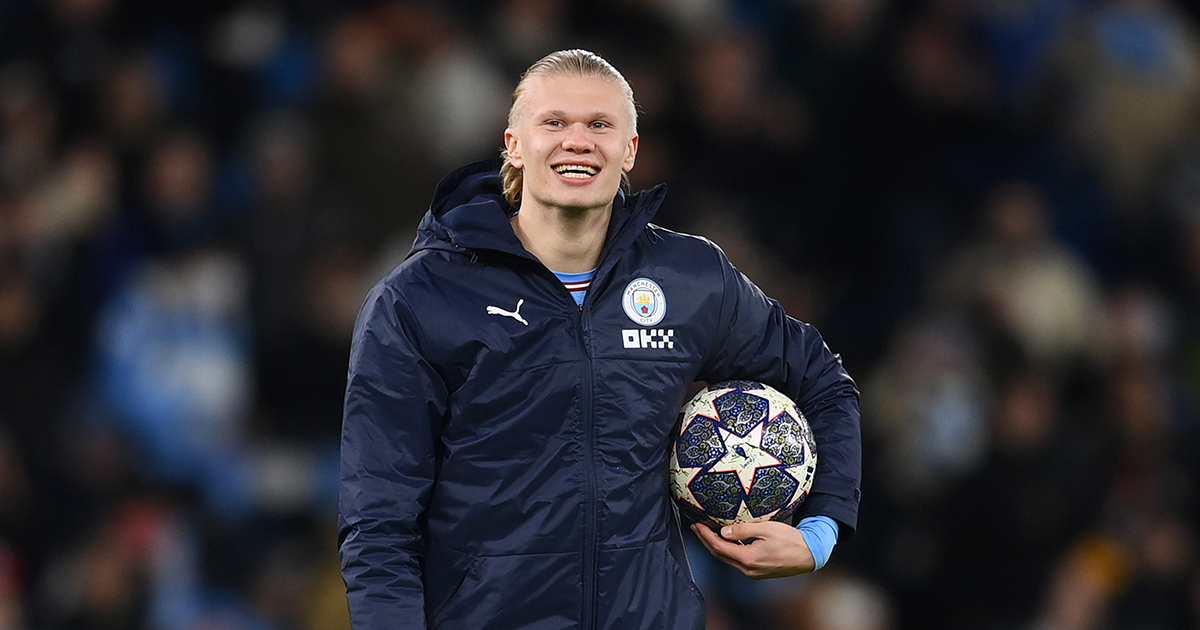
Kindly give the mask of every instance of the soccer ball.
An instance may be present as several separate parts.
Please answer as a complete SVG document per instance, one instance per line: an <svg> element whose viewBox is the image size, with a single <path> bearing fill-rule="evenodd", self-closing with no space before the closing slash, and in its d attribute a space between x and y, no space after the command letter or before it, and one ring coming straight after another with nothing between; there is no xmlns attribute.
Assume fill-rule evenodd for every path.
<svg viewBox="0 0 1200 630"><path fill-rule="evenodd" d="M811 488L817 461L816 444L808 423L793 401L772 387L753 381L727 381L712 385L695 395L681 410L679 429L670 453L669 476L670 492L683 513L693 520L716 528L738 522L781 521L790 517L807 496Z"/></svg>

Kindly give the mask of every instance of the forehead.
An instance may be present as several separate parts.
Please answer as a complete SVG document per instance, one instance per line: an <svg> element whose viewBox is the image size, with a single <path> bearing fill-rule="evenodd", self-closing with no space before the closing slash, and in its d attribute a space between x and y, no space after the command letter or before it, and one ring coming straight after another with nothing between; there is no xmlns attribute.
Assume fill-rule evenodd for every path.
<svg viewBox="0 0 1200 630"><path fill-rule="evenodd" d="M520 116L551 112L561 112L569 115L588 116L599 114L629 122L632 115L632 104L627 96L623 85L617 81L603 78L566 75L538 75L526 80L520 96L514 106Z"/></svg>

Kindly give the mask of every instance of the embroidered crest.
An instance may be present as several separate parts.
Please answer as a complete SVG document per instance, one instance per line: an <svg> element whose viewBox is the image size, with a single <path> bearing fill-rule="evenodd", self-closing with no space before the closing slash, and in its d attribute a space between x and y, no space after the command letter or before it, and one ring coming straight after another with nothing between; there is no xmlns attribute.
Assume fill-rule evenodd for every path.
<svg viewBox="0 0 1200 630"><path fill-rule="evenodd" d="M622 301L625 313L636 323L643 326L653 326L662 321L666 311L666 303L663 291L654 281L643 277L631 281L625 289Z"/></svg>

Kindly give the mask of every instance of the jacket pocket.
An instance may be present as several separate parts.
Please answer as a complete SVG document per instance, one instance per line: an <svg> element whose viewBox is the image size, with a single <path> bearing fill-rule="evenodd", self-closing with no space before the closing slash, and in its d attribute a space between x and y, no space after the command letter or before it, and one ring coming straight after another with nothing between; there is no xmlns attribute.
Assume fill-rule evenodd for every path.
<svg viewBox="0 0 1200 630"><path fill-rule="evenodd" d="M702 596L685 567L686 560L681 562L675 558L666 540L648 542L645 546L602 551L598 577L598 627L607 630L699 630L705 627L706 612Z"/></svg>
<svg viewBox="0 0 1200 630"><path fill-rule="evenodd" d="M476 563L476 559L462 552L427 541L423 576L426 617L429 621L435 619L460 590L473 570Z"/></svg>
<svg viewBox="0 0 1200 630"><path fill-rule="evenodd" d="M579 627L582 598L582 578L579 552L473 557L435 545L430 545L442 556L451 562L446 571L435 566L436 558L432 555L427 556L426 573L426 595L428 624L431 630L573 630ZM441 584L444 594L436 598L437 606L431 607L435 579Z"/></svg>

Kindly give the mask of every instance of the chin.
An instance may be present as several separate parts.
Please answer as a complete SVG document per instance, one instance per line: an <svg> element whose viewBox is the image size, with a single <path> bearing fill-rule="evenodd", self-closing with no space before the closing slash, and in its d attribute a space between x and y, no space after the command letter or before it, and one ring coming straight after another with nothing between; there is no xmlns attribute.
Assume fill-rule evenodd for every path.
<svg viewBox="0 0 1200 630"><path fill-rule="evenodd" d="M611 205L615 194L613 195L604 197L600 199L580 200L569 200L557 205L563 208L581 211L607 207Z"/></svg>
<svg viewBox="0 0 1200 630"><path fill-rule="evenodd" d="M543 203L548 206L569 209L584 210L605 207L611 204L617 193L617 189L615 187L610 193L598 194L591 192L586 195L567 195L549 196L544 199Z"/></svg>

